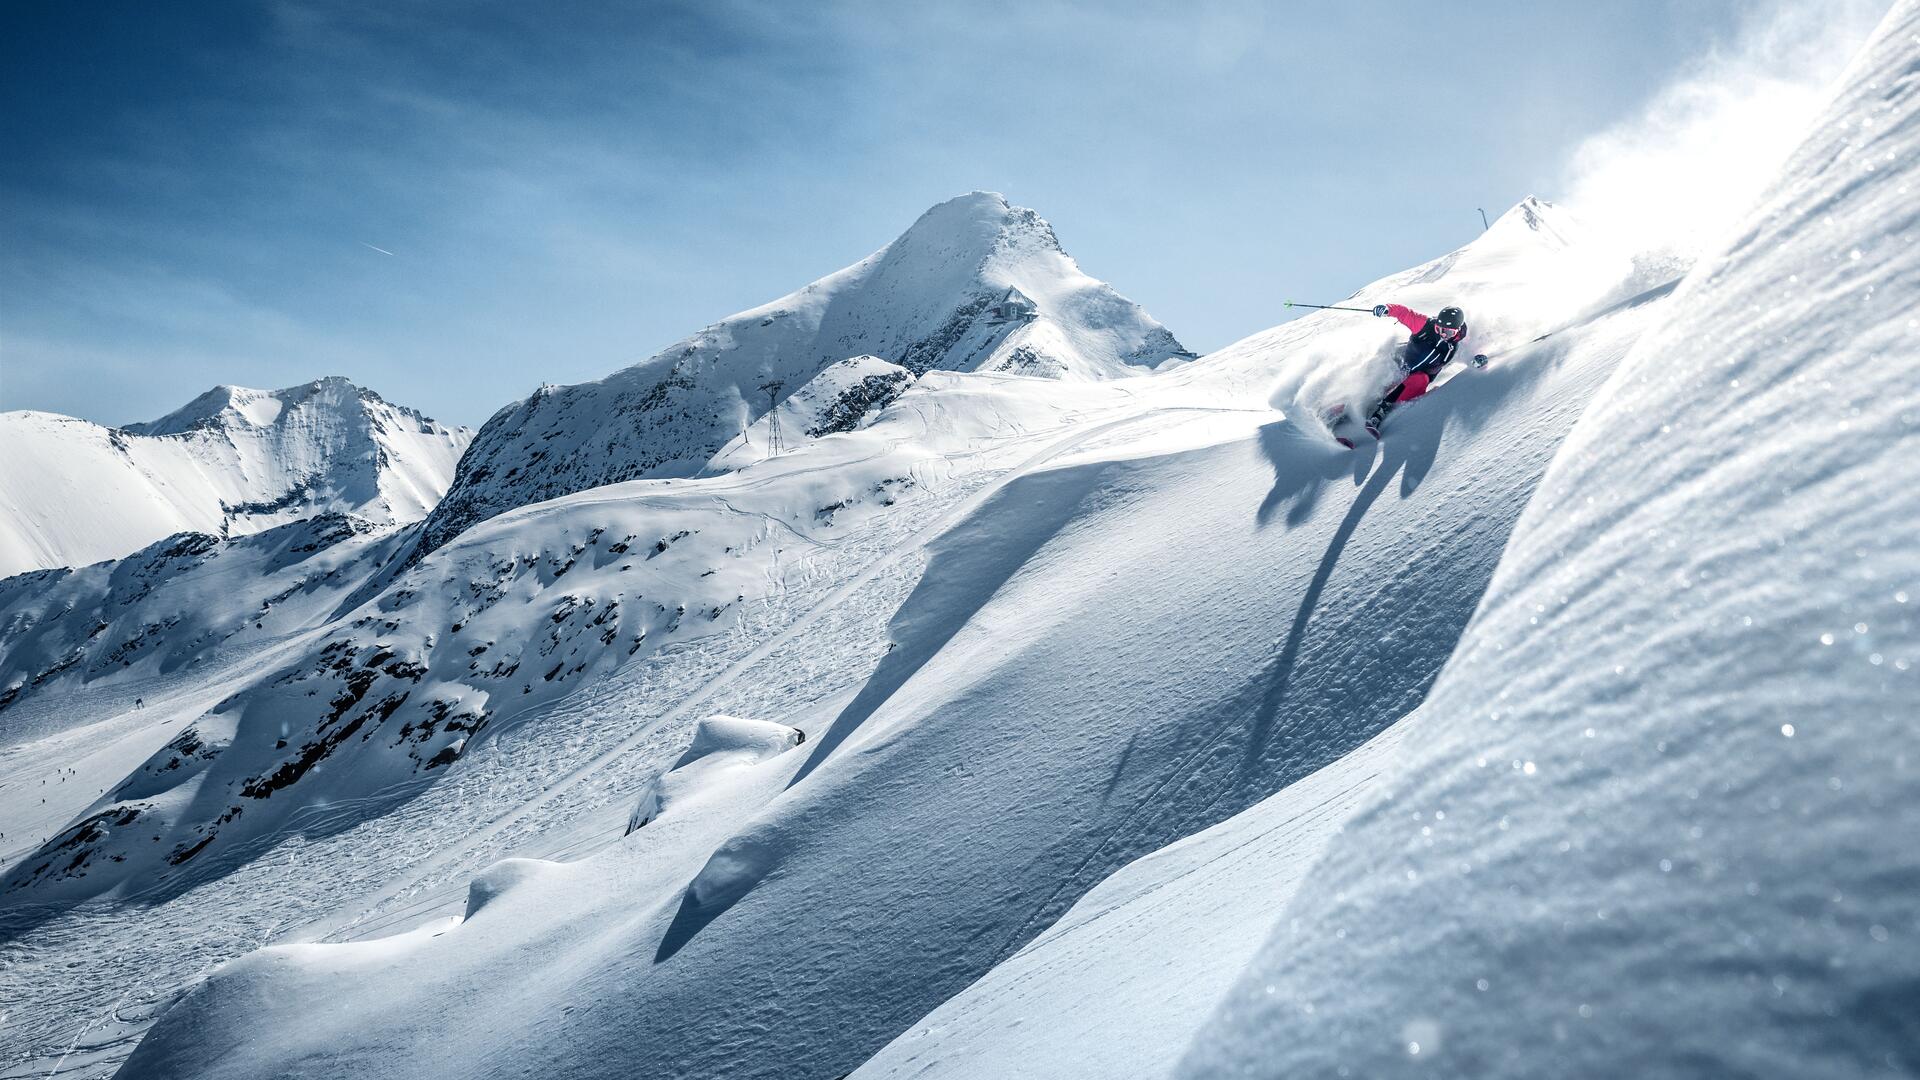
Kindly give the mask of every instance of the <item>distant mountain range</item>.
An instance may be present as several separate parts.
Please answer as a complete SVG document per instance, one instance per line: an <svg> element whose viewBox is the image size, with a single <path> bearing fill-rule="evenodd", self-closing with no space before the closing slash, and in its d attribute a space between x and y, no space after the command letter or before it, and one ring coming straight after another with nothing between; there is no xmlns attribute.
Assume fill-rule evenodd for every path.
<svg viewBox="0 0 1920 1080"><path fill-rule="evenodd" d="M0 575L120 558L170 534L188 531L233 538L321 514L346 514L378 525L418 521L439 501L473 432L468 428L444 425L341 378L331 377L276 392L220 385L156 421L112 428L62 415L22 410L0 415Z"/></svg>

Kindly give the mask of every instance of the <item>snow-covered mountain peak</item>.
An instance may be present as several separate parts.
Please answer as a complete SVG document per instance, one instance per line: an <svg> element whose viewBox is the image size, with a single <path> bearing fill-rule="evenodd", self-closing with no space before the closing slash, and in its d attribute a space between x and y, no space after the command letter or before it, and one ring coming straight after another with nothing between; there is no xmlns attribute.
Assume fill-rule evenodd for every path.
<svg viewBox="0 0 1920 1080"><path fill-rule="evenodd" d="M1541 234L1546 238L1563 243L1570 241L1569 235L1575 227L1568 212L1551 202L1529 195L1496 219L1488 231L1513 228L1522 228Z"/></svg>
<svg viewBox="0 0 1920 1080"><path fill-rule="evenodd" d="M1020 275L1022 263L1035 259L1068 259L1051 225L1034 210L1012 205L999 193L977 191L934 205L881 254L889 275L911 274L923 267L938 272L970 272L988 280L1009 280Z"/></svg>
<svg viewBox="0 0 1920 1080"><path fill-rule="evenodd" d="M116 429L49 413L0 413L0 434L10 451L0 463L0 494L11 513L0 525L0 576L40 568L83 565L123 556L172 533L188 531L224 536L243 535L322 513L346 513L378 523L410 522L424 517L450 483L455 464L472 435L471 429L443 425L336 375L278 391L219 385L157 420Z"/></svg>
<svg viewBox="0 0 1920 1080"><path fill-rule="evenodd" d="M277 390L264 390L228 384L219 384L157 420L127 425L120 430L133 434L155 436L183 434L190 431L221 427L265 428L280 422L293 410L304 408L346 417L361 411L387 413L421 421L424 426L439 431L452 431L416 411L386 402L378 394L342 376L326 376L301 385Z"/></svg>
<svg viewBox="0 0 1920 1080"><path fill-rule="evenodd" d="M1532 252L1562 250L1580 245L1587 237L1577 217L1563 207L1530 195L1494 219L1490 226L1460 250L1481 255L1518 249Z"/></svg>
<svg viewBox="0 0 1920 1080"><path fill-rule="evenodd" d="M221 384L194 398L183 407L153 421L126 425L123 429L133 434L154 435L180 434L190 430L220 425L233 419L255 426L267 426L278 418L284 404L273 392Z"/></svg>
<svg viewBox="0 0 1920 1080"><path fill-rule="evenodd" d="M1057 252L1062 250L1051 226L1033 210L1012 205L998 192L974 191L942 202L928 209L891 247L945 247L960 250L978 250L985 254L1000 246L1023 242Z"/></svg>
<svg viewBox="0 0 1920 1080"><path fill-rule="evenodd" d="M1109 286L1085 274L1062 249L1051 226L1034 211L1014 206L997 193L971 192L929 208L900 237L861 261L769 303L724 319L641 362L595 382L542 389L497 414L483 427L443 503L433 513L415 557L436 548L472 524L511 508L625 480L692 476L717 469L716 455L780 403L839 361L865 356L903 369L915 378L930 370L1002 372L1072 380L1121 378L1193 356L1165 327Z"/></svg>

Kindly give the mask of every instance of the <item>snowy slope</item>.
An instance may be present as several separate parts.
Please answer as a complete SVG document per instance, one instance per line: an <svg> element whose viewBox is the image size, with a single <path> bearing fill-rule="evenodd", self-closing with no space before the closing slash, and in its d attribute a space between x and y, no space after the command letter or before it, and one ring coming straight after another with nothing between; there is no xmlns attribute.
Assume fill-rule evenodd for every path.
<svg viewBox="0 0 1920 1080"><path fill-rule="evenodd" d="M1175 371L1120 382L1067 384L1022 379L945 415L983 417L1048 388L1085 397L1078 431L1057 427L1040 459L985 488L902 548L910 556L882 642L836 619L857 593L834 593L775 650L749 652L705 707L803 728L809 742L779 759L776 787L665 834L672 811L585 861L505 872L516 917L474 921L366 946L270 949L233 965L175 1007L141 1046L126 1075L252 1075L284 1068L343 1075L498 1075L539 1059L552 1075L838 1076L1031 939L1118 866L1226 818L1363 745L1422 699L1491 577L1507 532L1589 394L1662 309L1664 293L1594 265L1531 205L1461 252L1361 293L1425 305L1463 296L1498 359L1394 419L1384 449L1348 455L1269 409L1277 372L1292 396L1313 396L1342 381L1312 376L1380 356L1393 335L1375 321L1315 315ZM578 514L606 488L502 516L421 565L435 568L458 547L501 543L538 515ZM713 484L758 485L773 467L824 480L801 452L672 489L685 499ZM928 374L880 415L942 398L987 376ZM858 677L832 686L794 675L853 646L869 656ZM613 779L597 764L542 795L544 814ZM885 421L816 444L857 446L888 431ZM1006 418L995 438L1043 430L1032 414ZM322 1024L292 1002L337 1001ZM654 771L668 767L685 743L656 750ZM771 693L739 684L765 671ZM666 480L631 487L664 498ZM641 692L626 708L657 707Z"/></svg>
<svg viewBox="0 0 1920 1080"><path fill-rule="evenodd" d="M1168 330L1110 287L1085 275L1061 248L1050 226L1031 210L1011 206L998 194L975 192L932 207L901 237L863 260L773 302L727 318L641 362L594 383L543 389L490 418L426 529L419 553L435 549L472 524L514 507L632 478L693 476L769 408L837 362L869 354L918 374L931 370L996 371L1082 380L1133 375L1188 354Z"/></svg>
<svg viewBox="0 0 1920 1080"><path fill-rule="evenodd" d="M1911 231L1910 168L1884 175L1912 137L1912 93L1888 94L1917 69L1909 5L1777 188L1776 200L1675 304L1686 313L1641 346L1600 410L1576 432L1495 576L1486 607L1427 706L1365 748L1206 832L1134 863L1103 883L1048 933L902 1034L856 1076L1167 1076L1199 1076L1442 1075L1876 1075L1912 1070L1912 1030L1895 1005L1916 966L1894 928L1913 923L1909 899L1888 886L1911 878L1911 858L1892 840L1912 830L1913 791L1898 786L1899 717L1910 716L1912 651L1913 507L1874 503L1912 490L1911 398L1871 407L1889 349L1911 355L1912 323L1894 302L1920 284L1900 238ZM1811 725L1829 742L1818 765L1803 756ZM1729 400L1726 416L1675 402ZM1752 513L1781 531L1748 533ZM1800 347L1775 352L1784 327Z"/></svg>
<svg viewBox="0 0 1920 1080"><path fill-rule="evenodd" d="M211 645L280 640L295 628L309 631L303 641L278 649L279 661L227 686L216 704L186 721L187 737L205 748L194 771L164 770L180 790L161 800L142 764L0 879L0 900L62 905L130 883L147 892L186 889L224 857L244 858L302 808L368 802L368 812L456 762L469 739L490 724L509 724L673 647L751 632L766 616L756 610L787 591L777 570L789 545L840 544L878 518L911 524L919 504L966 473L1029 456L1015 437L1030 428L1045 432L1121 396L1012 376L935 373L856 433L816 433L805 450L733 479L615 485L485 522L388 584L364 607L349 598L407 536L387 530L368 545L306 563L306 553L354 532L342 522L319 538L293 526L226 545L189 533L121 563L17 578L0 589L0 730L25 703L53 708L69 685L111 675L129 679L176 670ZM846 389L899 381L874 361L847 375ZM844 393L809 397L829 421L845 420ZM103 833L96 824L131 814L142 829Z"/></svg>
<svg viewBox="0 0 1920 1080"><path fill-rule="evenodd" d="M724 473L769 456L799 440L858 429L912 385L914 374L901 366L866 354L829 365L773 409L763 414L716 454L708 466L708 473Z"/></svg>
<svg viewBox="0 0 1920 1080"><path fill-rule="evenodd" d="M372 570L364 561L391 553L398 530L340 514L326 514L230 541L202 533L177 533L122 559L74 569L45 570L0 580L0 731L17 738L4 714L16 703L40 695L57 695L70 680L137 679L188 667L206 650L323 623Z"/></svg>
<svg viewBox="0 0 1920 1080"><path fill-rule="evenodd" d="M1142 1078L1169 1076L1189 1041L1283 917L1287 901L1347 816L1379 780L1382 760L1398 739L1395 727L1243 813L1131 863L1098 885L1040 937L916 1023L852 1075L860 1080L877 1077Z"/></svg>
<svg viewBox="0 0 1920 1080"><path fill-rule="evenodd" d="M378 523L418 521L437 502L473 432L440 424L337 377L274 392L219 386L158 421L115 429L51 413L0 412L0 554L0 577L35 569L80 565L121 557L177 531L239 536L320 513L346 513Z"/></svg>
<svg viewBox="0 0 1920 1080"><path fill-rule="evenodd" d="M1920 350L1915 347L1920 255L1912 241L1920 208L1920 4L1904 0L1844 76L1842 91L1753 214L1675 296L1673 321L1639 344L1569 440L1520 525L1476 621L1424 707L1408 720L1387 778L1346 825L1232 995L1193 1043L1183 1075L1768 1076L1910 1075L1920 1064L1914 1009L1920 961L1920 781L1911 755L1920 633L1912 608L1920 595Z"/></svg>
<svg viewBox="0 0 1920 1080"><path fill-rule="evenodd" d="M294 630L291 618L245 629L257 602L300 583L301 570L269 567L230 610L209 610L223 651L206 675L157 663L95 679L93 654L119 648L119 631L93 633L91 584L49 602L76 608L61 618L46 603L31 608L9 653L19 687L0 721L0 734L15 742L0 778L21 799L0 801L7 874L0 901L0 933L29 939L27 955L63 967L59 982L0 979L0 995L32 999L12 1015L56 1023L17 1041L73 1038L58 1022L137 970L143 997L194 977L204 951L248 948L255 926L281 927L285 909L336 893L344 904L370 861L397 873L459 873L408 860L409 845L457 842L471 817L508 812L473 842L520 843L565 824L499 800L524 799L603 753L664 767L663 750L690 720L677 697L688 679L712 678L733 663L771 664L756 639L797 619L838 633L795 643L810 654L803 680L839 692L871 667L877 637L845 638L846 619L882 619L918 566L913 538L1014 465L1044 453L1077 425L1132 403L1107 380L1037 379L1021 374L928 372L902 400L904 369L864 354L829 366L782 403L798 452L757 470L736 499L733 481L609 490L570 509L535 507L439 564L398 582L356 561L361 585L321 624ZM325 885L274 878L262 856L291 845L353 867ZM98 733L73 721L92 714L111 730L113 753L84 755L88 781L34 798L74 756L75 741ZM133 594L118 622L164 630L141 640L172 640L178 605ZM1067 309L1109 294L1057 255L1051 296ZM81 949L83 971L54 957L97 929L124 936L121 950ZM728 469L765 457L750 431L735 442ZM492 727L454 784L445 779L479 727ZM175 765L170 743L183 735L196 746L193 770ZM403 837L363 844L351 838L396 830L401 818L414 822ZM136 1021L96 1027L111 1042L139 1029ZM227 910L227 922L208 925L198 911ZM1049 237L1038 219L1020 212L1017 223ZM792 683L791 665L758 685ZM1026 319L1020 303L991 318ZM594 802L574 798L566 813L592 810ZM119 907L81 906L103 895Z"/></svg>
<svg viewBox="0 0 1920 1080"><path fill-rule="evenodd" d="M858 1076L1169 1076L1185 1046L1281 916L1285 901L1360 797L1374 784L1397 729L1389 728L1367 745L1207 831L1145 857L1108 878L1042 936L916 1023L860 1069ZM1473 346L1494 351L1495 370L1449 373L1436 395L1495 395L1501 415L1482 452L1531 459L1492 465L1483 475L1461 477L1464 488L1410 509L1418 516L1455 499L1516 498L1507 521L1522 497L1498 478L1517 465L1537 477L1572 417L1629 344L1660 316L1667 286L1655 285L1586 246L1581 225L1547 203L1529 198L1498 219L1486 235L1467 248L1383 281L1357 295L1362 304L1393 297L1431 309L1455 296L1467 302ZM1332 402L1354 407L1384 378L1394 335L1369 322L1318 317L1315 333L1302 342L1290 326L1256 336L1221 355L1256 357L1280 374L1275 399L1292 403L1313 437L1323 437L1312 414ZM1488 375L1537 362L1581 372L1578 382L1530 386L1520 401L1487 384ZM1398 599L1352 618L1351 634L1396 640L1418 628ZM1457 537L1445 509L1414 526ZM1430 407L1422 404L1389 424L1389 448L1409 421ZM1434 569L1444 575L1473 565L1450 551ZM1429 602L1440 599L1424 581L1407 584L1405 594ZM1490 404L1484 398L1457 406L1469 417Z"/></svg>
<svg viewBox="0 0 1920 1080"><path fill-rule="evenodd" d="M1096 437L1134 404L1118 384L1076 384L1006 375L930 372L871 424L809 441L803 450L712 480L632 482L503 515L425 561L364 613L270 645L274 654L198 681L181 672L132 713L131 693L107 683L62 686L59 694L26 697L1 716L112 712L115 732L140 717L149 723L115 745L148 740L137 754L80 755L84 728L0 753L0 821L43 821L36 797L85 793L54 821L75 826L6 834L7 862L24 877L58 847L62 860L18 889L0 892L0 935L13 938L15 963L0 972L22 1070L44 1072L75 1038L96 1049L73 1060L115 1062L176 991L222 960L279 936L357 936L437 908L457 913L472 870L503 854L549 854L617 840L638 791L679 756L702 707L758 718L774 711L817 734L833 713L818 702L844 697L885 649L884 625L924 563L918 547L1014 467L1058 452L1062 442ZM216 760L196 763L195 792L124 829L86 830L85 818L124 811L122 785L179 730L219 725ZM455 765L431 763L464 735L422 725L430 697L468 693L488 711L481 737L460 742ZM345 700L358 733L332 744L315 728ZM299 768L314 743L328 752L274 790L240 794L252 780ZM344 651L377 658L377 667L333 667ZM87 771L69 784L54 773L75 763ZM210 825L221 836L171 864L205 837ZM391 713L361 716L404 694ZM313 696L280 682L297 677Z"/></svg>
<svg viewBox="0 0 1920 1080"><path fill-rule="evenodd" d="M0 826L8 865L35 849L31 838L98 838L100 814L152 823L155 796L190 784L226 739L215 725L182 722L179 710L206 710L256 663L265 663L289 641L328 623L334 611L396 548L403 530L332 513L227 541L206 534L178 533L119 561L0 578L0 746L9 766L0 782L12 797L0 799ZM44 845L40 862L9 867L7 876L55 871L79 872L73 861L87 841L62 846ZM48 763L57 770L50 788L45 782ZM0 884L0 910L9 907Z"/></svg>

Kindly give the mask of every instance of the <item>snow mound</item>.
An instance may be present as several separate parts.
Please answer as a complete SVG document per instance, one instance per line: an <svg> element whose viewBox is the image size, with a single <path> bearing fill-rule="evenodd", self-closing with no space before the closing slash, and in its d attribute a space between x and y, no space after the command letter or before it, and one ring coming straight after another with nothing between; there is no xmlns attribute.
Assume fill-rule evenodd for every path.
<svg viewBox="0 0 1920 1080"><path fill-rule="evenodd" d="M770 382L796 392L833 364L866 354L919 375L931 370L1000 371L1086 381L1144 373L1168 359L1190 355L1168 331L1137 306L1082 271L1062 250L1050 226L1033 211L1011 206L998 194L975 192L932 207L901 237L865 259L771 303L723 320L641 362L596 382L543 389L490 418L463 459L447 497L429 518L418 554L433 550L470 526L510 508L633 478L694 476L707 469L715 456L768 410ZM813 425L786 433L795 439Z"/></svg>
<svg viewBox="0 0 1920 1080"><path fill-rule="evenodd" d="M627 827L628 834L655 821L670 807L688 797L689 793L712 785L719 777L769 760L806 741L802 730L777 723L714 714L698 722L691 745L669 772L649 784L630 815Z"/></svg>
<svg viewBox="0 0 1920 1080"><path fill-rule="evenodd" d="M782 724L720 715L704 718L697 726L692 744L675 768L682 768L716 754L734 755L736 760L758 762L805 742L804 732Z"/></svg>
<svg viewBox="0 0 1920 1080"><path fill-rule="evenodd" d="M1912 311L1920 295L1920 202L1920 3L1898 4L1844 78L1836 98L1754 212L1674 295L1671 321L1639 343L1567 442L1517 529L1481 610L1425 705L1408 719L1385 781L1346 825L1232 994L1191 1044L1183 1076L1877 1075L1916 1068L1914 1011L1920 966L1920 783L1909 754L1919 678L1920 360Z"/></svg>
<svg viewBox="0 0 1920 1080"><path fill-rule="evenodd" d="M0 505L0 577L39 568L82 565L125 556L167 535L188 531L235 537L324 513L345 513L383 524L418 521L435 505L452 479L456 463L473 434L469 429L445 426L337 377L272 392L221 385L160 420L114 429L64 416L33 412L0 413Z"/></svg>
<svg viewBox="0 0 1920 1080"><path fill-rule="evenodd" d="M473 878L470 884L463 918L471 919L486 906L501 896L529 882L551 878L560 868L560 864L545 860L521 858L511 858L497 862Z"/></svg>

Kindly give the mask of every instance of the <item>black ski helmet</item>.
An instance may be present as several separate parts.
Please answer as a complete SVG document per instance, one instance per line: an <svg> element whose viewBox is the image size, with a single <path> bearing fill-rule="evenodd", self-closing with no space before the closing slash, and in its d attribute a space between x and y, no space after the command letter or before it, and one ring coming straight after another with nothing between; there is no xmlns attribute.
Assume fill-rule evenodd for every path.
<svg viewBox="0 0 1920 1080"><path fill-rule="evenodd" d="M1459 307L1449 306L1441 310L1436 319L1437 324L1443 328L1458 330L1464 326L1464 313Z"/></svg>

